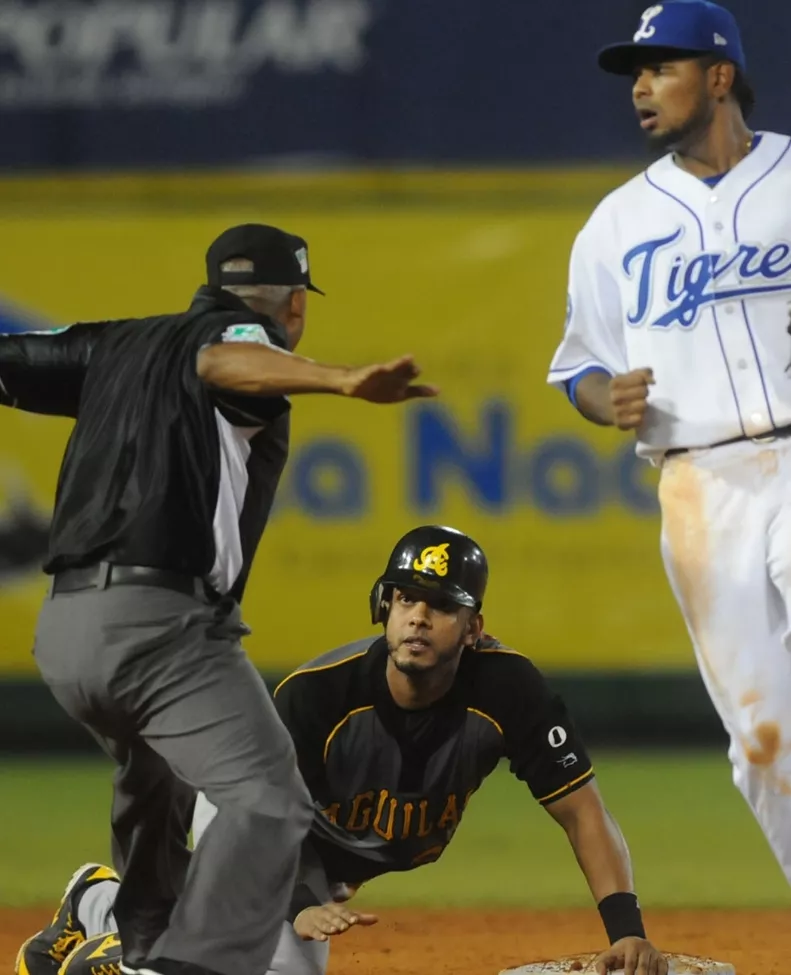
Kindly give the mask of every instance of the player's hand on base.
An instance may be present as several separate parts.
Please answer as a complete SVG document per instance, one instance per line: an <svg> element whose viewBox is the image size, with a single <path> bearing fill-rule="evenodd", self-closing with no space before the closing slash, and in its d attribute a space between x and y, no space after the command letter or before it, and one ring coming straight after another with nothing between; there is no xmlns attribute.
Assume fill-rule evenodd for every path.
<svg viewBox="0 0 791 975"><path fill-rule="evenodd" d="M643 368L614 376L609 385L610 400L613 412L613 423L620 429L625 431L638 429L643 422L646 412L649 387L655 383L651 368Z"/></svg>
<svg viewBox="0 0 791 975"><path fill-rule="evenodd" d="M347 370L340 383L340 393L350 397L359 398L375 403L397 403L417 398L433 397L439 394L439 389L432 385L417 384L413 382L421 373L412 356L404 356L383 364L377 364Z"/></svg>
<svg viewBox="0 0 791 975"><path fill-rule="evenodd" d="M377 915L362 913L351 910L342 903L331 902L326 904L307 908L301 912L295 919L293 925L295 931L302 940L310 940L325 941L331 936L344 933L356 925L369 926L377 923L379 919Z"/></svg>
<svg viewBox="0 0 791 975"><path fill-rule="evenodd" d="M595 963L596 971L601 975L615 971L623 971L625 975L668 975L668 963L666 957L647 940L639 937L626 937L616 942L598 956Z"/></svg>

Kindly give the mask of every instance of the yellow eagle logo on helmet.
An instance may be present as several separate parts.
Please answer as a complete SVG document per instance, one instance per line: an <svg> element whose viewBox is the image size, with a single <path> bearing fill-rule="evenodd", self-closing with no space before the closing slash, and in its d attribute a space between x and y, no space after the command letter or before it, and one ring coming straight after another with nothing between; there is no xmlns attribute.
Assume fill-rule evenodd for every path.
<svg viewBox="0 0 791 975"><path fill-rule="evenodd" d="M413 562L413 569L418 572L423 572L430 571L441 577L446 576L448 572L449 560L448 548L449 544L446 542L439 545L426 547L421 553L420 557Z"/></svg>

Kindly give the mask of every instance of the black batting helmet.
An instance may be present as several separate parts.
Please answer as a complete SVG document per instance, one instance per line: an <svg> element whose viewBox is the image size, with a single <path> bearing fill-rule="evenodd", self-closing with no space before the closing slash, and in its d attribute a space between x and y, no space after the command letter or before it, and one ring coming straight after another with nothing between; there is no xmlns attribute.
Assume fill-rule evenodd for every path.
<svg viewBox="0 0 791 975"><path fill-rule="evenodd" d="M406 588L424 588L432 592L439 592L458 604L480 610L488 580L488 564L483 551L470 537L450 527L438 526L424 526L413 529L401 538L391 553L385 570L374 585L370 595L372 623L385 622L387 617L386 603L393 587Z"/></svg>

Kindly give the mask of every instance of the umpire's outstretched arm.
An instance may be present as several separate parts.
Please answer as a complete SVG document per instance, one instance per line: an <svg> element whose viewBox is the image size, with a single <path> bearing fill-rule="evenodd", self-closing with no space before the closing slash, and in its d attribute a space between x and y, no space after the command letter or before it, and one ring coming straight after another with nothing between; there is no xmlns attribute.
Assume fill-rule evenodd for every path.
<svg viewBox="0 0 791 975"><path fill-rule="evenodd" d="M198 353L197 374L209 386L242 394L266 397L310 393L325 393L353 397L381 403L395 403L415 398L436 396L438 391L437 387L412 383L421 372L411 356L404 356L386 363L355 368L324 364L269 346L252 342L206 346Z"/></svg>
<svg viewBox="0 0 791 975"><path fill-rule="evenodd" d="M70 327L48 331L0 335L0 404L30 412L76 418L84 379L91 354L105 323L80 323Z"/></svg>

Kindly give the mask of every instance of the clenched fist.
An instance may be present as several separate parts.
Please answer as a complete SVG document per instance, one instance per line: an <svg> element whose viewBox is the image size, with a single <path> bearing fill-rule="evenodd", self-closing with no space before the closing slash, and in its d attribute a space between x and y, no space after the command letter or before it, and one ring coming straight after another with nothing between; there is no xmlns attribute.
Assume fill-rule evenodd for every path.
<svg viewBox="0 0 791 975"><path fill-rule="evenodd" d="M609 382L609 395L612 408L614 425L624 431L635 430L642 425L646 412L649 387L655 383L651 368L643 368L614 376Z"/></svg>

